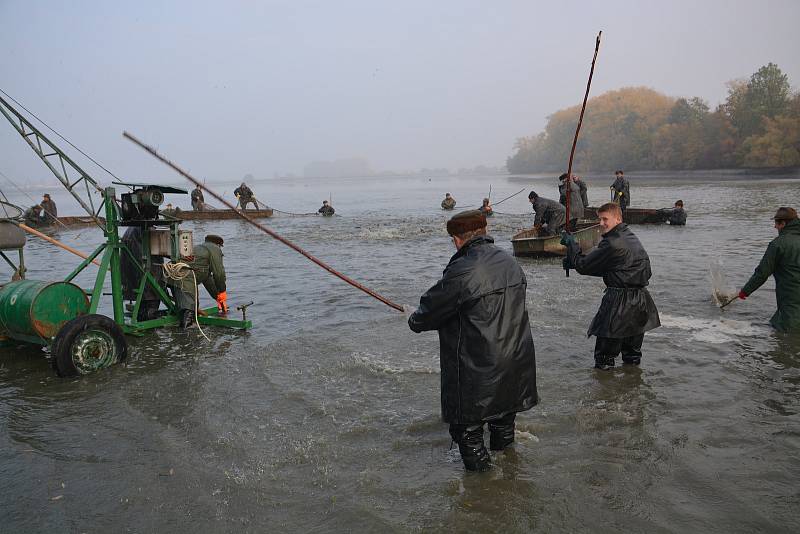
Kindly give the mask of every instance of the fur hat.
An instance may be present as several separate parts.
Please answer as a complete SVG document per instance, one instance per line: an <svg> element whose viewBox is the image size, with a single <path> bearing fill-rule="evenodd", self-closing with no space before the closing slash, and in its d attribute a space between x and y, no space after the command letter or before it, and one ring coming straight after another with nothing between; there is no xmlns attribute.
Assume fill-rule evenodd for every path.
<svg viewBox="0 0 800 534"><path fill-rule="evenodd" d="M454 236L459 235L482 228L486 227L487 223L485 215L478 210L467 210L453 216L447 223L447 231L449 235Z"/></svg>
<svg viewBox="0 0 800 534"><path fill-rule="evenodd" d="M780 221L789 221L797 219L798 217L796 210L790 207L780 207L776 212L773 220Z"/></svg>
<svg viewBox="0 0 800 534"><path fill-rule="evenodd" d="M213 243L221 247L223 246L224 242L223 238L217 235L210 234L205 237L205 241Z"/></svg>

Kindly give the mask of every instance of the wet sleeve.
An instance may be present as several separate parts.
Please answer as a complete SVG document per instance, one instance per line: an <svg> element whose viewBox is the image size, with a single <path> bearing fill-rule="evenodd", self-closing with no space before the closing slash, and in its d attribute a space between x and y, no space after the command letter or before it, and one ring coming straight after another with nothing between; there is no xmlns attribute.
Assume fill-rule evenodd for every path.
<svg viewBox="0 0 800 534"><path fill-rule="evenodd" d="M456 314L458 310L460 290L458 277L445 276L427 291L420 299L420 304L417 310L409 317L408 322L410 329L417 333L437 329Z"/></svg>
<svg viewBox="0 0 800 534"><path fill-rule="evenodd" d="M544 214L545 210L543 208L539 208L536 206L534 206L535 210L535 213L534 226L543 224Z"/></svg>
<svg viewBox="0 0 800 534"><path fill-rule="evenodd" d="M752 293L765 283L769 276L773 274L778 252L778 247L774 240L769 245L762 259L747 283L743 286L742 291L748 295Z"/></svg>
<svg viewBox="0 0 800 534"><path fill-rule="evenodd" d="M209 263L213 275L214 281L218 291L222 292L226 291L226 275L223 263L222 253L213 249L209 255Z"/></svg>
<svg viewBox="0 0 800 534"><path fill-rule="evenodd" d="M613 263L615 255L614 249L610 246L606 240L602 240L599 244L587 254L577 254L571 261L573 268L583 275L598 276L603 276L609 269Z"/></svg>

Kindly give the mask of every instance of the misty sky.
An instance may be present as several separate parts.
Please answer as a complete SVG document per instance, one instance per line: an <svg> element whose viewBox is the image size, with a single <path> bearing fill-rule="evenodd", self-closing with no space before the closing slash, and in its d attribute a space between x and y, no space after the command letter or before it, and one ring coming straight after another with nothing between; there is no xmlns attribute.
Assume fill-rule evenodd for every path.
<svg viewBox="0 0 800 534"><path fill-rule="evenodd" d="M673 96L701 96L715 106L726 97L725 81L746 77L771 60L787 73L794 88L800 86L800 1L560 2L508 1L325 1L127 2L0 0L0 86L117 174L132 180L176 177L170 171L120 136L125 129L159 148L170 158L209 181L240 178L248 172L259 178L302 171L309 161L364 157L376 171L505 164L517 137L539 132L551 112L581 102L597 30L604 33L591 95L625 86L646 85ZM50 181L49 171L0 116L0 171L20 181ZM105 184L109 178L87 162L86 169Z"/></svg>

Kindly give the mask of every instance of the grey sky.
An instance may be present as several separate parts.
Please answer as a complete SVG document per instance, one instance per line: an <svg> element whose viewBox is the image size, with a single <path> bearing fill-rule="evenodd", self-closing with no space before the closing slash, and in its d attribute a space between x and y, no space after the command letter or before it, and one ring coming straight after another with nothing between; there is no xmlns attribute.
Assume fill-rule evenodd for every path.
<svg viewBox="0 0 800 534"><path fill-rule="evenodd" d="M366 1L206 2L121 2L0 0L0 86L115 172L131 179L175 176L120 136L123 130L131 131L192 171L211 180L236 179L248 172L262 178L276 173L299 172L310 160L367 157L376 171L503 164L517 137L540 131L549 113L581 101L596 32L604 31L592 95L624 86L645 85L674 96L701 96L715 105L726 97L725 81L747 76L771 60L789 75L794 88L800 84L799 1L583 2ZM48 172L3 118L0 124L0 171L23 181L46 176Z"/></svg>

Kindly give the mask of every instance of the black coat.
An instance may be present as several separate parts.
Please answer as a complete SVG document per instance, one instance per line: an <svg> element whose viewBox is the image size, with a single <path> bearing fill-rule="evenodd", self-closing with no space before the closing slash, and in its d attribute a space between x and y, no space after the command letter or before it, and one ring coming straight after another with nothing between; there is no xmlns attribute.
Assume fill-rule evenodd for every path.
<svg viewBox="0 0 800 534"><path fill-rule="evenodd" d="M602 276L607 287L599 309L588 330L588 335L611 338L622 338L638 335L660 326L659 316L654 302L646 288L652 275L649 258L641 243L625 223L621 223L604 235L598 246L585 255L581 253L577 244L573 243L569 249L568 263L581 274L593 276Z"/></svg>
<svg viewBox="0 0 800 534"><path fill-rule="evenodd" d="M510 255L494 246L492 237L476 236L467 242L451 259L440 280L421 297L419 307L409 318L409 327L416 332L438 330L440 342L441 392L442 417L446 423L467 424L496 419L508 413L528 410L538 402L536 383L535 353L526 306L526 279L520 267Z"/></svg>

